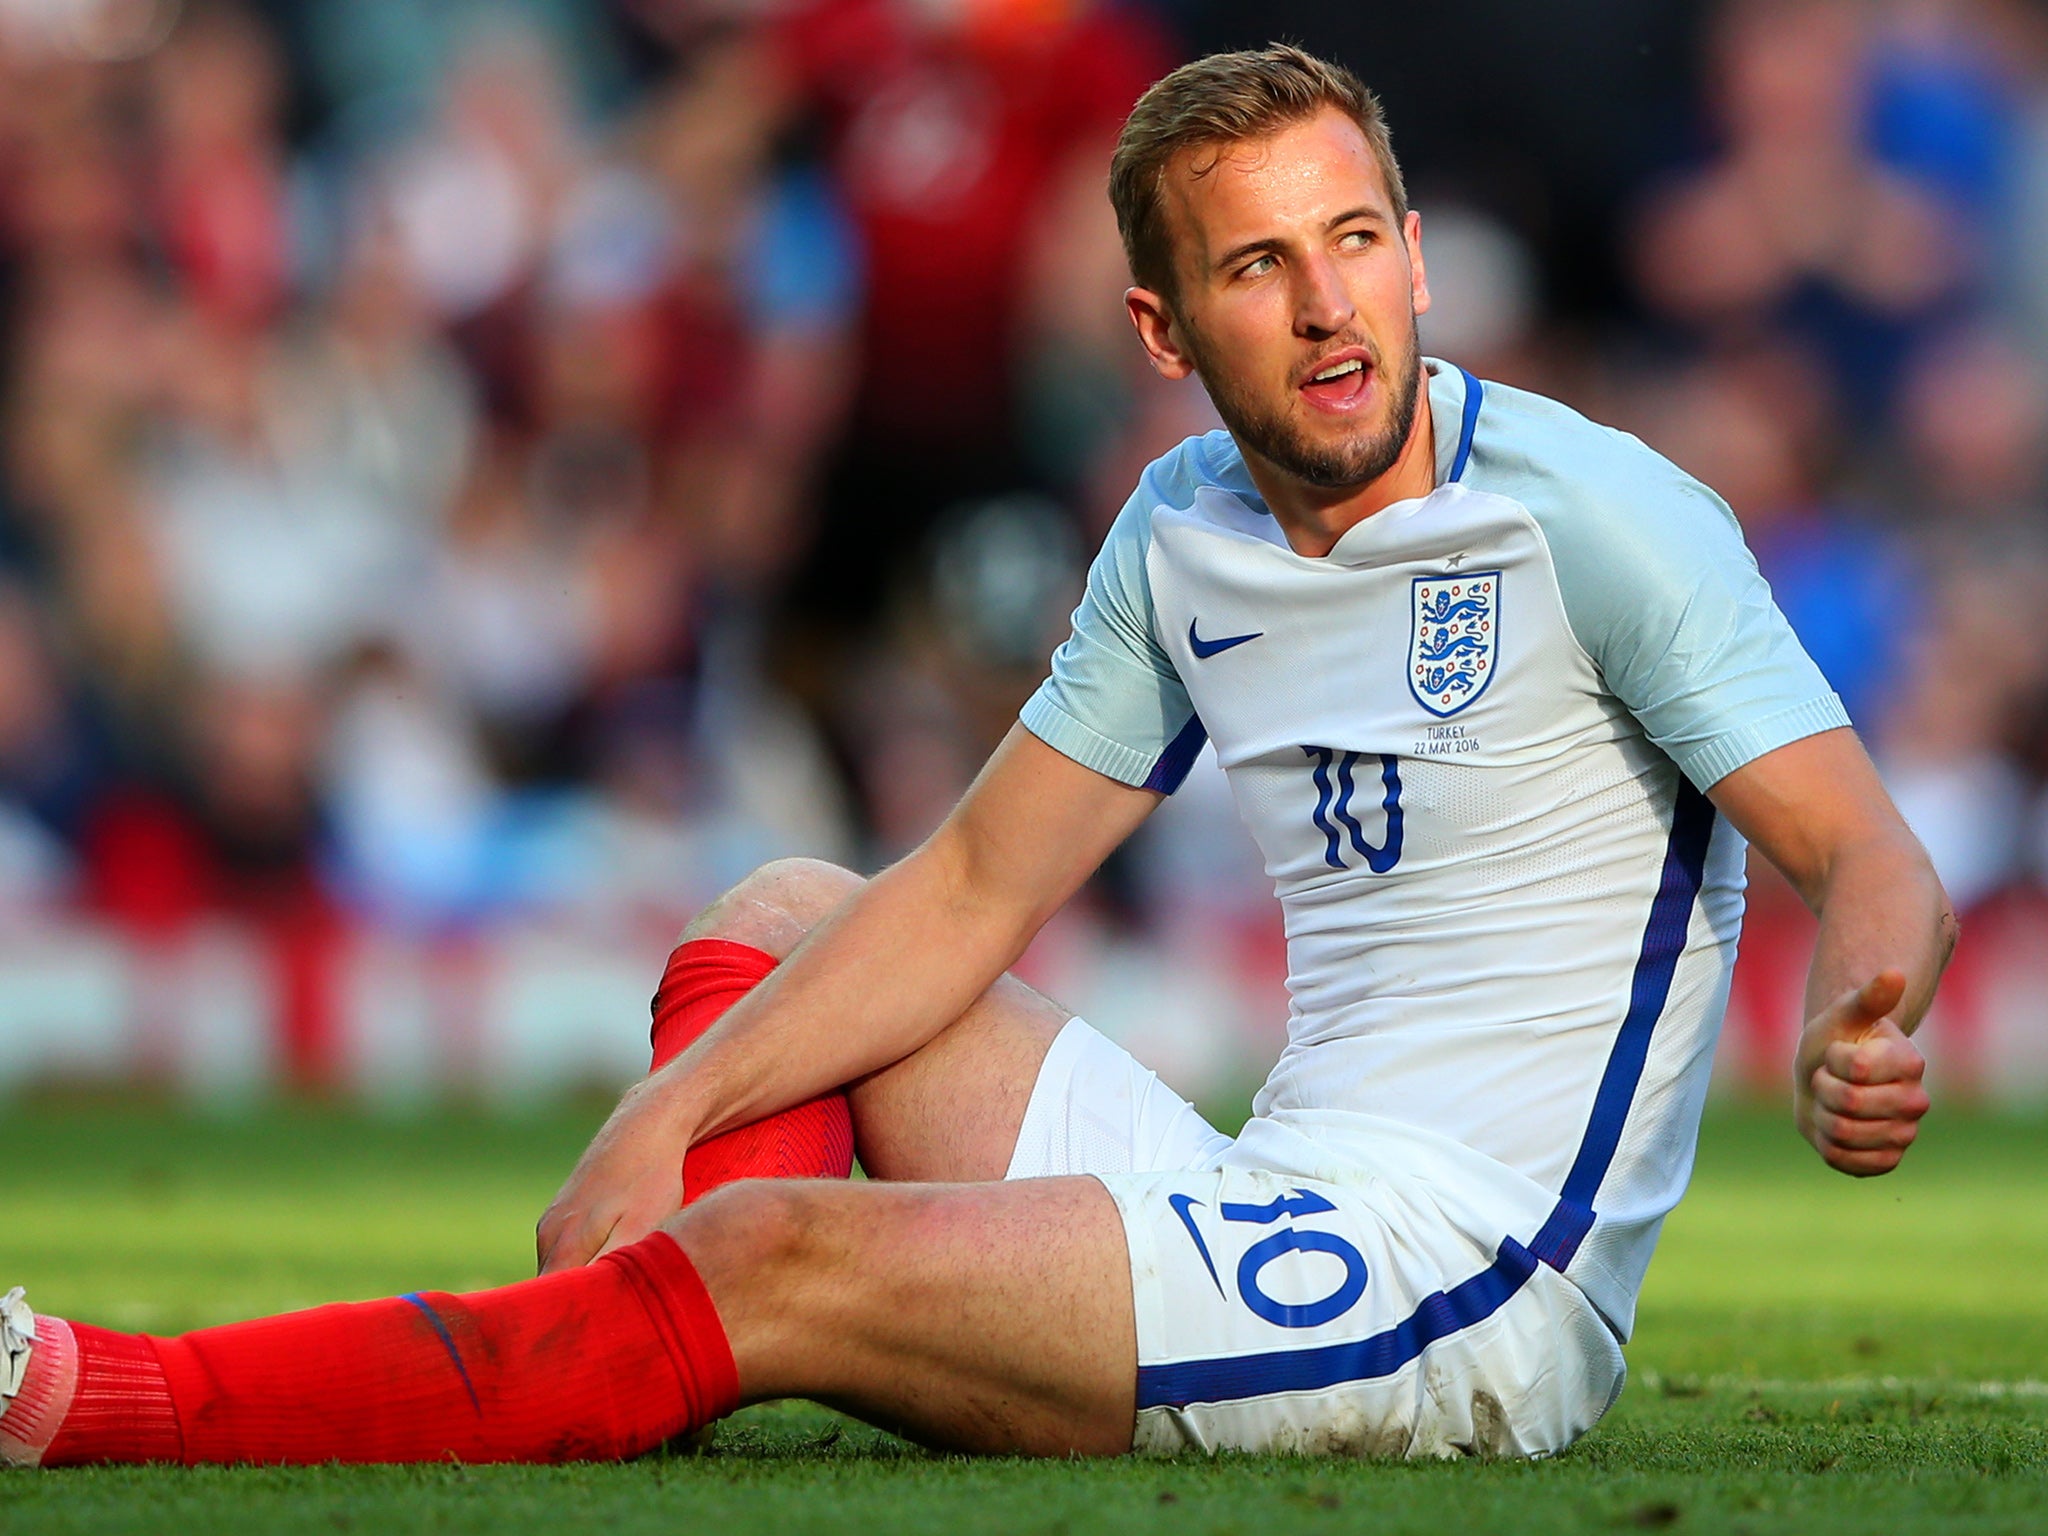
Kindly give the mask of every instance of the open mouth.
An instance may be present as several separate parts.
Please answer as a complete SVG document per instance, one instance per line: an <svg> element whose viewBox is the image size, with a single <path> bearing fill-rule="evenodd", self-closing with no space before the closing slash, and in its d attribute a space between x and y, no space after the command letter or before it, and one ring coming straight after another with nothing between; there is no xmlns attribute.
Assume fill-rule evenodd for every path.
<svg viewBox="0 0 2048 1536"><path fill-rule="evenodd" d="M1300 386L1301 393L1312 403L1325 410L1344 410L1354 407L1367 391L1373 372L1370 358L1354 350L1329 359Z"/></svg>

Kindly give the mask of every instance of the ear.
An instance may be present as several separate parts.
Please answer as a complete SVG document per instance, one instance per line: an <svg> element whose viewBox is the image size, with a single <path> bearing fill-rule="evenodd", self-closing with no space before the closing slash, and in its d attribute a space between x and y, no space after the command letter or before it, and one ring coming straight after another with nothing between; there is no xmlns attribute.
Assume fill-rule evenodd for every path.
<svg viewBox="0 0 2048 1536"><path fill-rule="evenodd" d="M1169 380L1186 379L1194 370L1193 362L1182 346L1173 317L1163 297L1154 291L1132 286L1124 295L1127 312L1155 371Z"/></svg>
<svg viewBox="0 0 2048 1536"><path fill-rule="evenodd" d="M1412 311L1418 316L1428 312L1432 302L1428 286L1422 249L1420 213L1412 210L1406 216L1403 233L1411 264Z"/></svg>

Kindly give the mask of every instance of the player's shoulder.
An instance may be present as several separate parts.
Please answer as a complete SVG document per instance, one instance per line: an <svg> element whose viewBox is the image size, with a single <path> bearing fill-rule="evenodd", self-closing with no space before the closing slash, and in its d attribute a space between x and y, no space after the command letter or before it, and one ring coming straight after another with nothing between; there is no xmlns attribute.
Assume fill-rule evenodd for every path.
<svg viewBox="0 0 2048 1536"><path fill-rule="evenodd" d="M1105 552L1118 559L1142 558L1163 518L1174 518L1186 526L1213 533L1225 528L1243 532L1269 521L1269 516L1236 444L1227 431L1219 429L1187 438L1146 466L1105 541Z"/></svg>
<svg viewBox="0 0 2048 1536"><path fill-rule="evenodd" d="M1204 490L1217 491L1264 508L1237 446L1227 430L1218 429L1188 437L1152 462L1143 471L1127 509L1142 512L1148 519L1161 510L1186 511L1193 507Z"/></svg>
<svg viewBox="0 0 2048 1536"><path fill-rule="evenodd" d="M1465 483L1475 489L1503 495L1525 507L1550 539L1611 538L1628 542L1707 539L1717 543L1735 526L1732 512L1710 488L1630 433L1599 423L1568 405L1532 391L1490 381L1482 385L1482 405L1477 418Z"/></svg>
<svg viewBox="0 0 2048 1536"><path fill-rule="evenodd" d="M1709 488L1632 434L1595 421L1560 401L1507 384L1486 382L1465 480L1475 489L1497 492L1523 504L1542 524L1567 524L1654 526L1688 522L1705 514L1726 527L1734 520L1724 504Z"/></svg>

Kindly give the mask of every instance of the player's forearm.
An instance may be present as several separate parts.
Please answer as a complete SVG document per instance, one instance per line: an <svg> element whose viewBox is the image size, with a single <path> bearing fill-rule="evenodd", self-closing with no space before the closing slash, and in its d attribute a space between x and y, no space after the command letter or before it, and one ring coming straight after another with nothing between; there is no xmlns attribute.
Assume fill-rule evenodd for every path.
<svg viewBox="0 0 2048 1536"><path fill-rule="evenodd" d="M965 1011L1027 945L1044 915L989 900L975 890L958 851L943 835L876 877L813 930L781 966L657 1078L675 1119L698 1139L777 1111L892 1064L919 1049Z"/></svg>
<svg viewBox="0 0 2048 1536"><path fill-rule="evenodd" d="M1943 887L1917 841L1902 829L1846 845L1837 851L1814 888L1803 893L1820 918L1820 928L1806 994L1806 1017L1812 1019L1845 991L1860 986L1884 970L1898 970L1906 979L1905 995L1892 1017L1909 1033L1924 1015L1956 941L1957 923Z"/></svg>

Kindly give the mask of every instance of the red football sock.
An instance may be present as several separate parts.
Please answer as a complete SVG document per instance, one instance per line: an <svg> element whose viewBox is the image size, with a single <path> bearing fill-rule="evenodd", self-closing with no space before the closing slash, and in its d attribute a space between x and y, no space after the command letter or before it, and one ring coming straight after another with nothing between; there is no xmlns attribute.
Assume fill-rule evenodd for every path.
<svg viewBox="0 0 2048 1536"><path fill-rule="evenodd" d="M688 1152L684 1164L685 1204L713 1189L742 1178L775 1177L846 1178L851 1171L854 1148L850 1111L845 1093L835 1091L699 1143ZM776 958L751 946L723 939L705 938L684 942L673 951L653 1001L652 1070L658 1070L707 1030L727 1009L775 968Z"/></svg>
<svg viewBox="0 0 2048 1536"><path fill-rule="evenodd" d="M432 1293L313 1310L158 1339L72 1325L78 1352L76 1394L42 1460L43 1466L154 1459L201 1463L411 1462L433 1460L554 1462L632 1456L730 1413L738 1402L737 1374L725 1331L693 1265L668 1235L658 1233L578 1269L464 1297Z"/></svg>
<svg viewBox="0 0 2048 1536"><path fill-rule="evenodd" d="M690 1262L663 1233L576 1270L466 1297L435 1293L336 1306L160 1339L40 1318L49 1360L61 1358L69 1405L53 1401L41 1419L60 1417L41 1464L165 1460L216 1462L551 1461L629 1456L729 1413L737 1402L737 1376L722 1326ZM854 1155L850 1112L844 1092L834 1092L698 1144L684 1162L688 1199L742 1177L847 1177ZM676 948L654 1001L653 1066L672 1060L776 965L774 956L731 940L699 939Z"/></svg>

